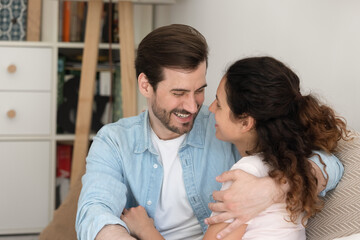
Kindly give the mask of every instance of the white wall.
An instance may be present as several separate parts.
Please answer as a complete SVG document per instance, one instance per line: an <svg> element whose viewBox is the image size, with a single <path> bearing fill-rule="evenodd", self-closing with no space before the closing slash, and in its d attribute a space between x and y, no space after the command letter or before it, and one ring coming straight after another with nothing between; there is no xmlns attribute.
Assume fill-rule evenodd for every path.
<svg viewBox="0 0 360 240"><path fill-rule="evenodd" d="M360 102L360 1L356 0L234 0L177 0L176 5L166 6L160 6L156 8L156 26L166 25L170 23L182 23L191 25L198 29L207 38L210 49L209 64L207 79L209 86L206 93L206 104L210 103L214 98L217 86L228 64L233 61L246 56L270 55L281 60L293 69L299 76L302 82L303 93L314 92L341 115L345 117L352 128L360 131L360 111L356 109Z"/></svg>

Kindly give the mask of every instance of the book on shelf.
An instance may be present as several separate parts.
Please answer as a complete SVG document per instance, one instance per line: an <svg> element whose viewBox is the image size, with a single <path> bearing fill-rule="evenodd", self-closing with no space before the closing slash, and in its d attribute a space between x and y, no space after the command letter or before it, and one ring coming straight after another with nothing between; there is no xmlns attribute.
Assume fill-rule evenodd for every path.
<svg viewBox="0 0 360 240"><path fill-rule="evenodd" d="M62 22L62 26L61 30L62 30L61 34L62 38L61 40L64 42L69 42L70 40L70 36L71 12L71 1L59 1L59 4L62 5L62 13L60 16L63 18L59 20Z"/></svg>
<svg viewBox="0 0 360 240"><path fill-rule="evenodd" d="M59 1L59 31L58 35L60 41L67 42L80 42L84 40L84 35L87 7L86 3L81 1L80 2L74 1Z"/></svg>
<svg viewBox="0 0 360 240"><path fill-rule="evenodd" d="M59 56L58 59L58 70L57 75L58 79L57 84L57 107L63 103L64 99L63 94L63 90L65 78L65 57L61 56Z"/></svg>
<svg viewBox="0 0 360 240"><path fill-rule="evenodd" d="M117 9L117 6L114 6L113 9L112 22L113 20L112 27L112 31L113 41L114 43L118 43L120 42L119 39L119 17Z"/></svg>
<svg viewBox="0 0 360 240"><path fill-rule="evenodd" d="M118 13L117 9L116 4L104 3L104 8L102 18L101 32L101 36L100 41L106 43L110 42L110 36L111 38L111 42L114 43L118 43L119 41L118 26Z"/></svg>
<svg viewBox="0 0 360 240"><path fill-rule="evenodd" d="M57 151L56 158L57 162L56 175L59 179L60 177L64 178L70 178L71 169L71 165L72 155L73 146L69 144L57 144Z"/></svg>
<svg viewBox="0 0 360 240"><path fill-rule="evenodd" d="M59 143L56 147L56 200L55 207L57 208L62 203L66 196L69 190L70 185L71 167L72 159L73 145L71 144L63 144Z"/></svg>
<svg viewBox="0 0 360 240"><path fill-rule="evenodd" d="M78 17L78 2L71 2L70 14L70 18L69 39L70 42L80 42L80 36L77 32L81 30L78 30L78 23L80 20Z"/></svg>
<svg viewBox="0 0 360 240"><path fill-rule="evenodd" d="M112 100L112 120L113 122L117 121L121 118L123 117L122 102L122 97L121 80L121 76L120 67L117 67L115 70L114 77L114 81L112 91L113 89Z"/></svg>

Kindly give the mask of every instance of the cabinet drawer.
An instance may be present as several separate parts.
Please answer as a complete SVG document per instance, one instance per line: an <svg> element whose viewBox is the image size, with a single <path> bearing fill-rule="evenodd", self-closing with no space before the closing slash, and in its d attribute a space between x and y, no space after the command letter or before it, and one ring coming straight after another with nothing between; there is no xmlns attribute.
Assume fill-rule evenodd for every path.
<svg viewBox="0 0 360 240"><path fill-rule="evenodd" d="M0 135L23 135L33 134L46 135L50 134L50 92L0 92Z"/></svg>
<svg viewBox="0 0 360 240"><path fill-rule="evenodd" d="M0 141L0 151L1 155L0 166L0 187L1 191L0 206L0 234L9 234L21 231L25 233L43 229L49 223L50 199L50 175L50 141Z"/></svg>
<svg viewBox="0 0 360 240"><path fill-rule="evenodd" d="M15 47L0 47L0 90L50 90L51 83L52 61L51 55L52 51L50 48L37 48Z"/></svg>

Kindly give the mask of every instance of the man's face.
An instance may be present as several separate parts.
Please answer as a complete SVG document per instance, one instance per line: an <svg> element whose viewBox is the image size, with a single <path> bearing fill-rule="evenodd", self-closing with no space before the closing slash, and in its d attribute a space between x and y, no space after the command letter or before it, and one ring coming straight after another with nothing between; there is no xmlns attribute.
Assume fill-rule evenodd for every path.
<svg viewBox="0 0 360 240"><path fill-rule="evenodd" d="M203 62L193 71L166 68L163 70L164 80L158 83L157 89L148 100L149 104L150 123L155 133L162 139L172 139L190 131L192 129L195 118L204 101L204 92L206 85L206 62Z"/></svg>

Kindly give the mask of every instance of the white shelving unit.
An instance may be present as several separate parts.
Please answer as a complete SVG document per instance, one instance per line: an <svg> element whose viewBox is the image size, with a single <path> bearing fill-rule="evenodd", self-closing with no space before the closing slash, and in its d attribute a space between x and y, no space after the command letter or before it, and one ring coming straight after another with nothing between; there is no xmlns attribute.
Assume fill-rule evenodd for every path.
<svg viewBox="0 0 360 240"><path fill-rule="evenodd" d="M57 126L56 120L57 106L57 68L59 49L83 49L84 43L58 42L59 0L42 0L42 15L41 42L9 41L0 41L0 153L1 157L0 164L0 187L1 191L0 204L0 235L38 233L49 223L53 215L55 204L55 181L56 159L56 146L58 142L74 142L74 134L57 134L56 130ZM144 0L134 0L134 23L135 45L152 29L153 11L153 4L173 4L176 0L160 0L156 1ZM107 49L109 45L101 43L98 49ZM142 109L143 104L140 100L138 104L138 112ZM120 44L113 44L112 49L120 49ZM15 65L15 73L11 68Z"/></svg>

